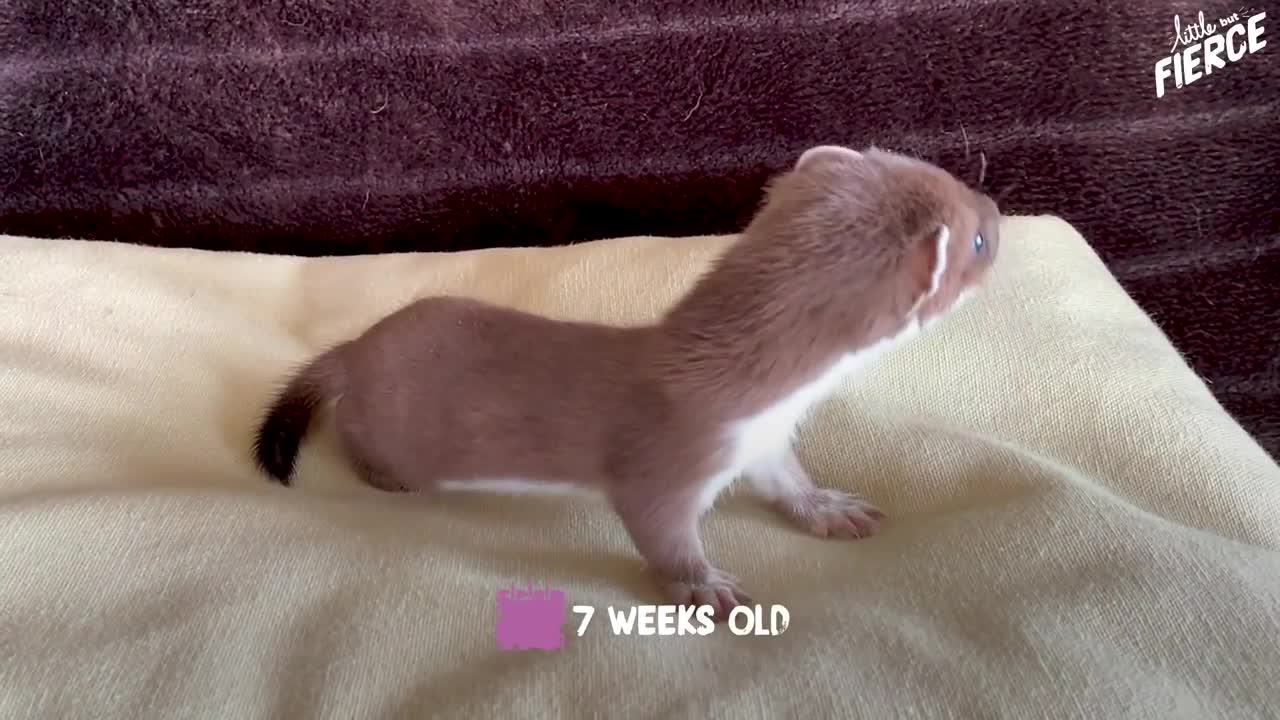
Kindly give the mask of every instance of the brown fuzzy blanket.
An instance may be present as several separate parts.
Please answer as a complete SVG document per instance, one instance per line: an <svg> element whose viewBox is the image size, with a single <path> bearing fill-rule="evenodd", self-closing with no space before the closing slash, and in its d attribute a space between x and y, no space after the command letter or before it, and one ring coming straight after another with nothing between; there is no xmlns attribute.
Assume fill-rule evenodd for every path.
<svg viewBox="0 0 1280 720"><path fill-rule="evenodd" d="M813 143L874 144L915 153L974 179L985 158L985 183L1010 213L1057 213L1078 227L1239 419L1274 453L1280 452L1280 291L1280 13L1260 4L1092 0L866 0L731 0L608 2L604 0L429 0L409 1L9 0L0 14L0 232L311 255L553 244L620 235L731 232L750 217L764 179ZM1156 63L1173 52L1175 14L1184 33L1202 10L1210 24L1263 12L1263 47L1157 98Z"/></svg>

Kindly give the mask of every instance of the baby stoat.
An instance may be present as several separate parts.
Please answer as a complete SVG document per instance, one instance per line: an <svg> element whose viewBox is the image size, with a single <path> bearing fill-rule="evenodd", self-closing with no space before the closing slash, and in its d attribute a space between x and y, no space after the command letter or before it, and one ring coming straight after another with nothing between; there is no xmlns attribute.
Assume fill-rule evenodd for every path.
<svg viewBox="0 0 1280 720"><path fill-rule="evenodd" d="M656 324L629 328L556 320L456 296L419 299L379 321L358 337L322 353L290 380L267 413L255 438L256 461L268 474L287 485L312 414L331 400L337 434L354 468L374 487L392 491L568 485L602 491L673 604L712 605L719 620L748 599L736 580L709 562L700 534L699 519L723 490L740 477L789 521L820 537L860 538L876 533L885 515L859 495L817 487L793 451L793 434L810 409L847 377L949 311L979 285L997 255L999 211L992 200L929 163L881 150L818 146L804 152L791 169L770 180L759 213L711 268Z"/></svg>

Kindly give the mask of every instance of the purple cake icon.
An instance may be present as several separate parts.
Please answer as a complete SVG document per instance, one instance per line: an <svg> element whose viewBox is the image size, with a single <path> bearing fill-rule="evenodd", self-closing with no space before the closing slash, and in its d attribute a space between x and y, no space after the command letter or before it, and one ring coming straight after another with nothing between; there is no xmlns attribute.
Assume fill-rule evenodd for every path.
<svg viewBox="0 0 1280 720"><path fill-rule="evenodd" d="M561 649L564 644L563 625L565 621L567 606L566 596L562 590L548 588L536 589L530 584L524 590L514 587L497 591L497 611L496 638L501 650L523 650L536 649L549 651Z"/></svg>

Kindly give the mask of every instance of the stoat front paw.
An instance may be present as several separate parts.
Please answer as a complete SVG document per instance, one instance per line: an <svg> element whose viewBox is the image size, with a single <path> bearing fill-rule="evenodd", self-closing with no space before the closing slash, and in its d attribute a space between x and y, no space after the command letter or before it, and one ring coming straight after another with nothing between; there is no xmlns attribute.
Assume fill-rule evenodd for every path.
<svg viewBox="0 0 1280 720"><path fill-rule="evenodd" d="M751 603L751 599L741 588L736 579L724 572L713 568L707 572L705 577L695 581L664 581L663 589L670 602L681 607L708 605L713 608L715 622L725 622L734 608L740 605L747 605Z"/></svg>
<svg viewBox="0 0 1280 720"><path fill-rule="evenodd" d="M879 532L886 516L880 509L861 496L834 489L814 488L794 497L779 501L778 508L795 523L815 536L848 539L856 539L869 537Z"/></svg>

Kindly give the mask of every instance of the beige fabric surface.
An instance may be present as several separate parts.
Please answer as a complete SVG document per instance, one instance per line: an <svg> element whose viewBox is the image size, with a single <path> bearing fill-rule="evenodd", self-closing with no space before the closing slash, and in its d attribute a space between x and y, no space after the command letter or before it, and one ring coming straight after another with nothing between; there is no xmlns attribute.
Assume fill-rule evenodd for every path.
<svg viewBox="0 0 1280 720"><path fill-rule="evenodd" d="M730 238L626 239L555 249L307 260L0 237L0 718L830 717L851 718L1277 718L1280 699L1280 470L1223 410L1074 230L1055 218L1013 218L1006 223L1001 259L986 294L823 404L801 431L800 453L820 483L863 491L890 514L882 535L857 542L810 539L739 493L704 523L709 553L762 603L788 606L792 625L778 637L612 636L602 608L661 602L616 519L599 499L457 496L432 502L384 494L358 485L323 427L303 452L297 489L271 485L253 469L247 453L256 416L283 373L325 344L348 336L414 296L453 291L558 316L625 323L650 320L687 285ZM567 647L554 653L499 651L494 636L496 590L531 582L562 587L572 602L601 608L584 637L575 637L576 615L566 625Z"/></svg>

